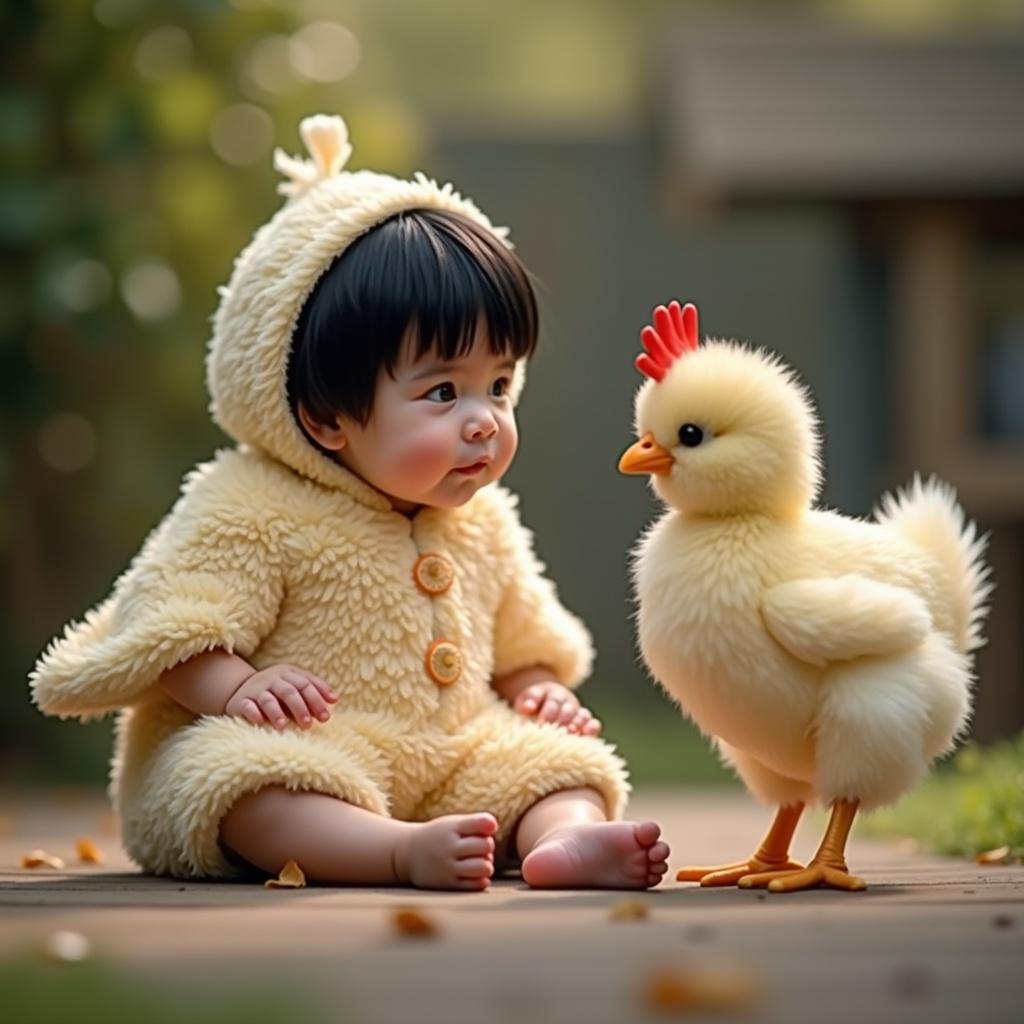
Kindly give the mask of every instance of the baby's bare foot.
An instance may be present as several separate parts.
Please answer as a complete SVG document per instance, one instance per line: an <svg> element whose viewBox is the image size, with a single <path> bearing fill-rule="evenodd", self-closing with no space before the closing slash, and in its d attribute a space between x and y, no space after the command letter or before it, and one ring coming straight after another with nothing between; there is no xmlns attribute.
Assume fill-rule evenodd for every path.
<svg viewBox="0 0 1024 1024"><path fill-rule="evenodd" d="M669 846L659 840L660 828L654 821L641 822L597 822L578 825L554 832L543 838L522 862L522 876L530 886L543 888L583 888L644 889L657 885L668 868Z"/></svg>
<svg viewBox="0 0 1024 1024"><path fill-rule="evenodd" d="M396 852L395 865L399 880L420 888L453 890L482 890L488 887L494 871L494 835L498 827L496 818L487 812L468 815L451 815L410 825L405 841Z"/></svg>

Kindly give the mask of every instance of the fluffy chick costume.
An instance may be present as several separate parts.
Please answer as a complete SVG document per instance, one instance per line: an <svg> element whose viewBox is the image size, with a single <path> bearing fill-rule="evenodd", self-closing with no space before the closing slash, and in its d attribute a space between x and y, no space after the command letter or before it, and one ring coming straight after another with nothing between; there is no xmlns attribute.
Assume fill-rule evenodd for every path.
<svg viewBox="0 0 1024 1024"><path fill-rule="evenodd" d="M586 629L559 602L517 517L513 496L492 484L458 510L425 508L411 519L397 513L381 494L315 448L296 425L286 395L286 369L293 329L304 302L335 256L367 230L399 211L425 207L458 211L503 237L469 199L420 175L410 182L367 171L342 172L350 150L342 120L318 115L300 125L312 162L275 153L275 164L292 179L279 189L291 197L241 253L217 311L207 365L214 420L239 443L188 474L179 501L147 540L108 598L50 644L32 674L33 699L44 713L85 719L120 708L110 793L121 816L125 849L147 871L184 877L228 877L238 872L218 845L219 820L241 795L271 784L326 793L379 814L420 821L453 812L492 811L504 836L532 802L561 788L594 787L605 796L611 816L620 817L628 790L623 763L604 742L518 716L490 687L490 678L538 663L549 664L561 682L576 686L588 672L593 653ZM235 652L259 669L280 662L296 664L332 683L340 695L329 722L281 731L225 716L196 716L170 699L155 682L164 669L217 646Z"/></svg>

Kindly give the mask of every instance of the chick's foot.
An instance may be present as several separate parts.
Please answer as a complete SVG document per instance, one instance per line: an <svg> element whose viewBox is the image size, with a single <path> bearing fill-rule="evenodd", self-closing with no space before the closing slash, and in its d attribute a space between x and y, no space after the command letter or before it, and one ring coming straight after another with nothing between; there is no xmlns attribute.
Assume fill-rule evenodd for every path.
<svg viewBox="0 0 1024 1024"><path fill-rule="evenodd" d="M803 869L804 865L789 858L789 850L793 835L804 808L803 802L780 806L770 828L753 856L744 861L712 867L692 867L680 869L676 876L677 881L699 881L701 885L710 887L737 885L741 879L757 873L798 871Z"/></svg>
<svg viewBox="0 0 1024 1024"><path fill-rule="evenodd" d="M837 799L832 805L832 810L826 833L818 850L807 867L797 872L771 871L748 875L739 882L741 888L767 887L771 892L790 892L823 886L851 891L861 891L868 887L863 879L849 874L845 860L845 847L859 804L858 800Z"/></svg>
<svg viewBox="0 0 1024 1024"><path fill-rule="evenodd" d="M787 859L776 861L764 860L755 855L744 861L716 866L683 868L677 871L676 881L698 881L704 887L720 887L740 884L741 880L762 873L768 872L774 875L803 869L804 864Z"/></svg>
<svg viewBox="0 0 1024 1024"><path fill-rule="evenodd" d="M813 859L806 868L798 871L770 871L748 875L740 880L738 884L740 888L766 888L772 892L791 892L820 887L836 888L848 891L861 891L867 888L867 884L863 879L849 874L845 866L832 865Z"/></svg>

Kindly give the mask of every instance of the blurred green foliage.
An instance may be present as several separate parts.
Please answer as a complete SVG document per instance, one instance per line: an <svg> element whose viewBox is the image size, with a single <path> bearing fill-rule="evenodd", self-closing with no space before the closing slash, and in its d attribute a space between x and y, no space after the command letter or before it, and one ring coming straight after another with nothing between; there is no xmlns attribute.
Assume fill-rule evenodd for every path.
<svg viewBox="0 0 1024 1024"><path fill-rule="evenodd" d="M385 164L406 174L420 162L422 141L399 105L368 98L366 87L311 79L297 68L323 75L310 48L289 54L289 39L310 19L309 5L115 0L39 0L3 7L4 82L0 94L0 142L6 172L0 186L0 552L3 557L6 613L0 620L0 661L13 693L0 725L5 776L102 778L109 745L109 724L59 731L28 707L23 682L38 652L63 624L100 599L175 497L183 473L225 441L206 416L204 352L217 291L253 230L279 206L270 156L274 141L296 152L298 119L316 109L341 109L361 126L353 166Z"/></svg>
<svg viewBox="0 0 1024 1024"><path fill-rule="evenodd" d="M1011 858L1024 860L1024 737L1023 733L1014 739L986 747L969 742L944 766L894 807L881 810L866 819L867 830L873 834L910 837L920 840L931 852L973 858L977 853L1009 846Z"/></svg>

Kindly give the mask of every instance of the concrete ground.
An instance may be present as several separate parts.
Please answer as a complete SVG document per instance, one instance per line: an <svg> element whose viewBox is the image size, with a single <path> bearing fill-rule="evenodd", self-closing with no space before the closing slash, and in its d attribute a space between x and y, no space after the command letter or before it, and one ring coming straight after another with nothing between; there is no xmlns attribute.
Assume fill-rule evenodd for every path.
<svg viewBox="0 0 1024 1024"><path fill-rule="evenodd" d="M853 839L847 853L851 869L869 882L868 892L853 894L821 890L780 896L736 889L712 890L672 881L637 897L606 891L532 892L515 877L499 881L486 894L451 894L392 889L268 890L259 885L194 883L141 877L119 850L101 801L92 795L56 796L0 800L0 965L36 958L54 932L68 930L88 937L92 960L151 986L154 994L213 984L274 991L296 1001L296 1020L363 1022L585 1022L616 1024L678 1017L776 1022L827 1021L1018 1021L1024 1019L1024 866L988 866L924 856L903 845ZM679 791L641 791L630 814L658 819L673 850L671 864L731 861L754 851L771 815L742 794ZM395 926L395 913L411 906L438 929L431 937L404 936ZM37 846L66 859L66 870L23 870L19 857ZM822 822L814 817L802 823L793 852L806 859L817 845ZM90 836L108 855L103 865L76 864L75 839ZM53 965L54 984L60 984L67 968ZM647 916L617 921L615 910Z"/></svg>

